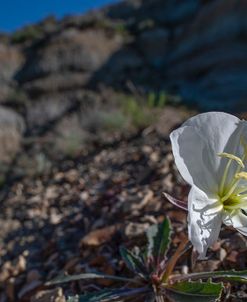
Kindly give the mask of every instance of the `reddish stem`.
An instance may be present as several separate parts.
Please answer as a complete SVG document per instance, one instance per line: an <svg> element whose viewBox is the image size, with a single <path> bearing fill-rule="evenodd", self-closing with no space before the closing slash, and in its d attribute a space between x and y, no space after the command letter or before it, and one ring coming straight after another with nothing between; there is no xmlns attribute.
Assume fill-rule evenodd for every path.
<svg viewBox="0 0 247 302"><path fill-rule="evenodd" d="M169 261L168 262L166 268L166 270L162 278L162 282L166 282L174 269L175 265L176 265L177 261L183 252L188 242L188 238L183 238L178 247L176 251Z"/></svg>

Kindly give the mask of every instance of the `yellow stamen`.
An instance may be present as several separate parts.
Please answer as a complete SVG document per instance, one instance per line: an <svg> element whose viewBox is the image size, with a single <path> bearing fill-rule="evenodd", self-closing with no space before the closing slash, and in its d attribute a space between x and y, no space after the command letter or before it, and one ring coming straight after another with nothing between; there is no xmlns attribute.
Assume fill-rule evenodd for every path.
<svg viewBox="0 0 247 302"><path fill-rule="evenodd" d="M247 180L247 172L241 171L243 172L236 173L234 177L237 179L243 179Z"/></svg>
<svg viewBox="0 0 247 302"><path fill-rule="evenodd" d="M238 157L232 154L227 153L223 152L224 153L218 153L217 155L221 157L227 158L233 160L235 160L238 164L239 165L243 168L245 167L243 161Z"/></svg>
<svg viewBox="0 0 247 302"><path fill-rule="evenodd" d="M241 170L245 167L244 162L247 156L247 143L242 139L241 143L243 147L244 151L242 158L236 156L225 152L217 154L219 156L228 159L221 181L219 189L219 196L223 206L225 210L229 211L233 211L242 208L247 208L247 186L242 186L244 185L238 186L241 179L247 180L247 172ZM230 168L230 164L234 161L238 164L235 170L234 176L228 184L226 183Z"/></svg>
<svg viewBox="0 0 247 302"><path fill-rule="evenodd" d="M230 189L221 199L222 202L226 201L233 193L235 190L238 184L239 180L237 180L231 187Z"/></svg>
<svg viewBox="0 0 247 302"><path fill-rule="evenodd" d="M224 153L218 153L217 155L221 157L228 158L229 160L224 171L220 185L219 192L220 196L222 196L224 192L225 183L227 178L228 172L231 164L233 160L237 162L239 166L237 167L240 168L240 167L244 168L244 165L241 159L238 157L232 154L227 153L223 152ZM233 185L234 185L234 183L230 184ZM239 170L238 168L237 173Z"/></svg>
<svg viewBox="0 0 247 302"><path fill-rule="evenodd" d="M221 181L219 190L220 196L222 196L224 192L224 188L226 180L230 166L232 162L232 160L231 158L228 162L224 171L224 173Z"/></svg>

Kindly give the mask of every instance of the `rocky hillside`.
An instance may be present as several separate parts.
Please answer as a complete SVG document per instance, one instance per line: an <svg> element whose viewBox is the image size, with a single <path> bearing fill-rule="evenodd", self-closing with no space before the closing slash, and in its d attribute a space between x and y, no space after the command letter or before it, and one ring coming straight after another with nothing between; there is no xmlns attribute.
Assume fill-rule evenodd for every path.
<svg viewBox="0 0 247 302"><path fill-rule="evenodd" d="M61 273L71 273L100 271L117 275L125 269L119 258L118 248L121 243L131 247L137 242L143 243L145 230L151 224L161 221L164 215L169 215L174 225L174 251L179 241L179 235L186 232L186 214L176 210L160 197L164 190L185 199L187 188L174 168L168 137L171 130L194 112L188 109L236 111L246 112L247 51L247 23L246 19L247 3L243 0L129 0L85 15L67 17L59 21L51 16L38 24L28 26L10 35L0 34L0 223L0 302L24 302L65 301L64 295L91 290L90 284L71 284L62 288L48 289L44 283ZM242 269L246 267L246 240L227 228L223 233L221 242L212 248L209 260L196 265L188 254L179 265L178 270L199 271L232 268ZM229 301L243 301L247 297L245 285L234 292ZM108 282L96 286L110 286Z"/></svg>
<svg viewBox="0 0 247 302"><path fill-rule="evenodd" d="M179 95L186 104L195 104L204 110L244 110L247 93L246 87L247 77L246 40L247 28L246 19L247 3L243 0L219 0L215 1L205 0L190 0L185 2L176 0L130 0L80 16L67 17L60 21L50 17L38 24L25 27L9 36L0 35L0 114L1 134L1 140L7 141L11 136L12 145L5 144L0 149L0 157L8 162L19 149L22 135L30 136L42 133L52 125L57 125L65 115L73 111L78 113L69 118L81 137L85 131L85 116L88 116L88 107L98 108L96 104L104 104L117 97L109 92L109 87L113 92L146 94L169 93Z"/></svg>

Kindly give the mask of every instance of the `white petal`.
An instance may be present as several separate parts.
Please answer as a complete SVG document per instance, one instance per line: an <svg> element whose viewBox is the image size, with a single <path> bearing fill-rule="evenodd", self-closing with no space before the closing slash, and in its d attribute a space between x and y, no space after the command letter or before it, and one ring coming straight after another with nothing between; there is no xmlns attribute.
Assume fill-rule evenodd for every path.
<svg viewBox="0 0 247 302"><path fill-rule="evenodd" d="M187 182L192 186L194 185L205 191L217 191L217 183L216 179L210 170L211 164L207 155L207 146L196 130L196 129L190 126L183 126L176 130L171 133L170 138L171 140L173 153L176 165L180 173L185 180Z"/></svg>
<svg viewBox="0 0 247 302"><path fill-rule="evenodd" d="M212 150L217 153L224 151L230 153L234 153L232 150L236 148L232 142L229 146L229 140L236 130L239 125L241 121L236 117L232 115L222 112L209 112L207 113L203 113L195 116L191 118L184 123L185 126L191 126L197 129L198 132L205 140ZM227 146L227 151L224 150ZM233 137L234 141L236 139Z"/></svg>
<svg viewBox="0 0 247 302"><path fill-rule="evenodd" d="M172 132L171 137L173 152L178 169L185 180L192 185L194 184L204 191L210 190L211 192L216 190L221 180L222 176L227 160L218 157L217 153L225 152L234 154L239 157L242 149L240 145L240 139L245 129L247 129L247 123L244 121L240 121L236 116L221 112L210 112L206 113L200 114L191 118L184 123L182 127ZM235 169L234 164L232 168L234 174Z"/></svg>
<svg viewBox="0 0 247 302"><path fill-rule="evenodd" d="M211 165L210 169L212 168L211 172L217 175L218 182L220 182L227 160L228 159L222 159L217 156L217 153L221 153L224 152L228 153L233 154L241 158L243 150L242 146L240 142L241 138L246 138L247 125L247 121L241 121L235 116L222 112L207 112L193 117L184 123L184 125L191 126L196 128L201 137L205 139L205 142L208 147L207 150ZM231 171L229 171L229 177L231 180L236 170L236 163L231 165Z"/></svg>
<svg viewBox="0 0 247 302"><path fill-rule="evenodd" d="M217 241L221 227L222 221L222 211L223 207L221 203L215 198L209 198L204 192L197 188L198 187L193 186L189 194L188 201L188 208L189 212L188 221L188 228L189 238L195 248L199 254L199 258L202 259L206 256L207 249L215 242Z"/></svg>
<svg viewBox="0 0 247 302"><path fill-rule="evenodd" d="M231 225L241 233L246 236L247 236L247 215L246 215L240 210L235 210L230 213L226 212L225 214L224 223L229 226L230 225Z"/></svg>

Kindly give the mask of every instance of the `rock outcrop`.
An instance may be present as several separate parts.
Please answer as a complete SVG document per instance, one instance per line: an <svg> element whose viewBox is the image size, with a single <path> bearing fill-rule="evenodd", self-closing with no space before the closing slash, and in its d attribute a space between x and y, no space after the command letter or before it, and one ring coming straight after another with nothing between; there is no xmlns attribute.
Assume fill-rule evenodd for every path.
<svg viewBox="0 0 247 302"><path fill-rule="evenodd" d="M246 109L247 93L247 58L246 54L247 48L247 21L245 17L247 10L247 3L243 0L239 1L231 0L226 1L213 1L202 7L196 16L174 40L172 46L172 51L167 55L166 75L171 85L175 85L180 94L189 102L200 105L201 108L213 110L218 109L231 110L242 109Z"/></svg>
<svg viewBox="0 0 247 302"><path fill-rule="evenodd" d="M65 117L66 114L81 107L85 102L85 91L101 92L104 87L123 92L129 91L130 86L143 93L166 91L179 95L183 102L194 105L203 110L245 111L247 98L247 59L246 55L247 45L247 23L246 19L247 5L245 0L190 0L186 1L174 0L129 0L80 16L71 16L59 21L51 17L35 25L26 27L11 35L1 38L0 51L0 103L16 113L27 126L27 134L34 134ZM6 125L7 113L3 122ZM0 126L2 116L0 112Z"/></svg>
<svg viewBox="0 0 247 302"><path fill-rule="evenodd" d="M10 109L5 108L2 106L0 106L0 159L2 163L9 164L20 149L22 136L25 130L25 123L21 115Z"/></svg>
<svg viewBox="0 0 247 302"><path fill-rule="evenodd" d="M50 101L53 97L55 104L60 97L63 108L66 101L71 102L69 91L87 88L96 89L104 85L120 90L127 90L126 83L131 82L143 91L162 90L172 91L180 95L185 102L198 105L202 110L219 109L232 110L243 109L247 95L246 88L246 80L247 62L246 53L247 45L246 41L247 27L246 19L247 5L244 0L216 0L191 0L187 1L171 0L166 1L156 0L138 0L132 1L128 0L84 16L68 17L58 23L55 19L48 18L41 23L33 26L34 30L24 29L21 40L19 31L18 49L23 48L24 62L21 67L19 57L15 53L17 48L15 36L12 37L13 44L9 47L12 61L10 71L6 70L7 76L1 77L3 94L7 97L9 87L8 83L13 79L17 80L20 89L34 102L43 102L43 95Z"/></svg>
<svg viewBox="0 0 247 302"><path fill-rule="evenodd" d="M10 95L14 93L16 85L15 84L14 77L16 73L21 66L23 61L23 59L22 55L20 51L17 47L8 45L5 44L0 42L0 103L6 102L6 101Z"/></svg>

